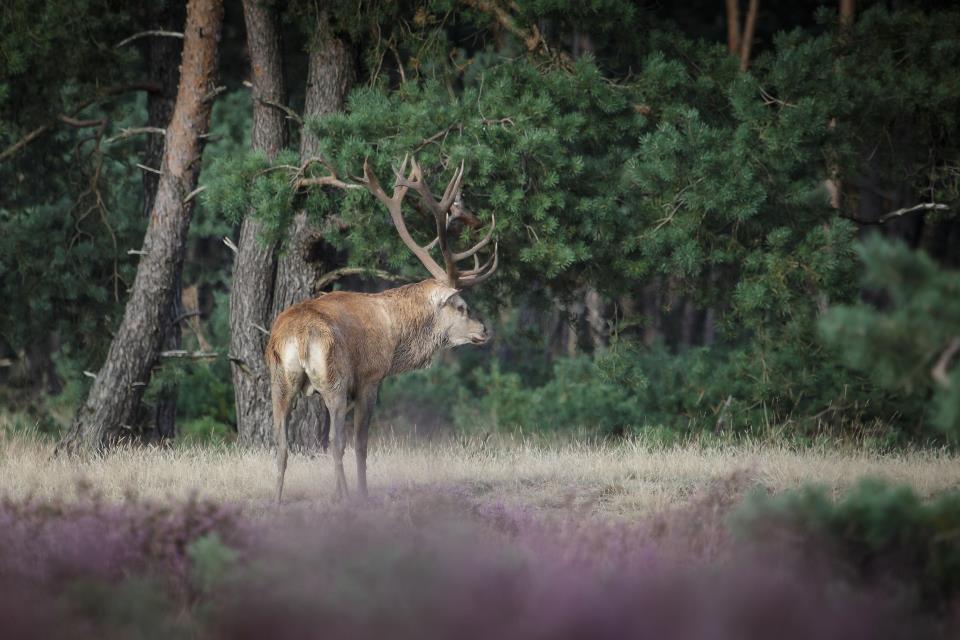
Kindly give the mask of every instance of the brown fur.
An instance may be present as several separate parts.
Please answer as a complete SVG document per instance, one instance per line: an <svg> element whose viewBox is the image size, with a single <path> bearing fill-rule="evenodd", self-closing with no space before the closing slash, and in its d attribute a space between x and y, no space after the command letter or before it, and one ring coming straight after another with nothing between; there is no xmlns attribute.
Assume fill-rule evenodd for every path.
<svg viewBox="0 0 960 640"><path fill-rule="evenodd" d="M336 292L292 306L279 315L273 325L265 354L271 377L275 435L277 444L277 501L281 499L287 458L286 421L294 399L300 391L320 393L330 414L337 482L336 497L341 498L347 491L342 462L345 445L344 421L349 402L353 400L359 492L366 495L366 457L369 422L379 385L385 376L428 366L437 350L466 343L482 344L490 337L482 322L468 317L465 304L457 291L442 282L431 279L374 294Z"/></svg>

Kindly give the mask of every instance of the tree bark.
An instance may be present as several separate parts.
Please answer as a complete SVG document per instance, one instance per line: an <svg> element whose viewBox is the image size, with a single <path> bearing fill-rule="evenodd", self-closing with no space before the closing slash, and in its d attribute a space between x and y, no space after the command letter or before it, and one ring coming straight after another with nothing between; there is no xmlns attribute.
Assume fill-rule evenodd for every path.
<svg viewBox="0 0 960 640"><path fill-rule="evenodd" d="M157 83L160 91L147 94L147 122L145 126L165 129L170 122L174 109L177 95L182 42L179 38L161 37L151 37L142 39L141 48L146 64L149 81ZM173 387L161 391L153 408L147 438L156 441L175 438L176 432L177 389ZM182 340L181 328L176 320L180 315L180 300L181 280L178 272L171 303L164 318L162 350L176 350L181 348ZM184 21L183 5L179 3L166 3L158 6L159 10L147 7L147 27L175 32ZM156 197L160 176L150 171L142 171L143 196L143 215L149 219ZM148 167L159 167L162 161L164 150L164 137L151 134L146 136L146 144L142 164Z"/></svg>
<svg viewBox="0 0 960 640"><path fill-rule="evenodd" d="M740 57L740 67L741 71L747 71L750 63L750 57L755 31L759 0L749 0L748 9L742 33L742 37Z"/></svg>
<svg viewBox="0 0 960 640"><path fill-rule="evenodd" d="M251 214L242 221L234 266L230 298L231 342L230 349L238 434L242 443L268 446L272 441L272 422L269 377L263 357L266 336L260 328L269 329L272 318L273 287L276 264L273 245L262 241L263 225ZM286 100L282 61L280 34L276 11L259 0L244 0L243 4L251 68L253 113L252 147L272 159L285 147L287 135L285 113L267 103L283 104Z"/></svg>
<svg viewBox="0 0 960 640"><path fill-rule="evenodd" d="M173 115L166 132L164 157L156 195L144 241L144 251L121 323L111 344L105 364L98 373L85 402L78 412L70 429L58 446L58 451L99 450L118 436L123 428L132 423L163 340L163 321L171 303L175 285L182 266L185 242L193 205L185 199L196 186L202 152L202 135L208 131L211 106L209 97L215 86L218 47L223 19L222 0L191 0L188 5L178 94Z"/></svg>
<svg viewBox="0 0 960 640"><path fill-rule="evenodd" d="M855 0L840 0L839 5L839 15L841 27L845 29L850 27L853 23L855 18Z"/></svg>
<svg viewBox="0 0 960 640"><path fill-rule="evenodd" d="M342 110L354 73L351 53L348 46L332 33L326 13L321 11L311 43L304 111L304 119L317 118ZM314 284L320 275L321 266L316 259L316 247L322 240L319 230L310 224L304 211L300 211L295 215L289 234L286 250L279 256L273 306L273 317L291 305L313 297ZM293 449L310 451L327 447L321 439L328 416L320 398L317 394L310 397L303 396L299 398L288 422L288 442ZM319 153L319 140L305 127L301 137L300 157L302 163Z"/></svg>
<svg viewBox="0 0 960 640"><path fill-rule="evenodd" d="M740 19L739 12L739 0L725 0L727 25L727 29L728 49L731 54L738 54L741 46Z"/></svg>

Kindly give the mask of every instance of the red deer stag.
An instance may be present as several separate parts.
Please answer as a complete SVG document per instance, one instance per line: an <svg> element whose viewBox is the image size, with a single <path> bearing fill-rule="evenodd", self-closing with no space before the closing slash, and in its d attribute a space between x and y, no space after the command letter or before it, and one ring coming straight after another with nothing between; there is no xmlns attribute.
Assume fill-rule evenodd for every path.
<svg viewBox="0 0 960 640"><path fill-rule="evenodd" d="M272 327L265 354L271 377L277 473L276 498L281 502L287 459L286 423L294 398L302 389L307 395L318 392L329 411L336 479L335 500L348 495L343 465L345 446L345 419L349 403L353 401L358 491L363 496L367 495L366 464L369 423L380 383L386 376L425 367L437 351L465 344L484 344L491 338L483 322L470 317L459 290L481 283L497 269L497 244L485 264L480 266L477 253L492 242L495 219L484 237L469 249L455 253L449 245L448 228L453 219L467 216L461 206L460 191L465 167L461 164L438 201L431 192L415 159L406 178L407 159L396 175L392 196L388 196L365 161L363 178L358 181L386 207L401 239L432 275L430 279L378 293L335 292L291 306L278 316ZM435 218L437 237L424 247L414 241L404 222L402 206L409 189L417 193L420 206ZM312 180L311 184L326 184L342 188L358 186L340 182L331 169L331 176ZM444 263L442 267L429 254L434 245L439 247ZM474 268L462 272L456 264L472 256Z"/></svg>

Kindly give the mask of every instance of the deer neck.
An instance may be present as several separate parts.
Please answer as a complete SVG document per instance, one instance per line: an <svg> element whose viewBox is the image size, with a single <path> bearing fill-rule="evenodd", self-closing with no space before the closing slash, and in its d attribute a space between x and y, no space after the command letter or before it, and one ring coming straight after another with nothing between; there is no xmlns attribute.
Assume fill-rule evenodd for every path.
<svg viewBox="0 0 960 640"><path fill-rule="evenodd" d="M395 339L395 345L389 373L394 374L423 368L429 365L435 353L446 346L446 337L437 327L435 308L427 295L412 288L410 296L396 296L391 301L391 313Z"/></svg>

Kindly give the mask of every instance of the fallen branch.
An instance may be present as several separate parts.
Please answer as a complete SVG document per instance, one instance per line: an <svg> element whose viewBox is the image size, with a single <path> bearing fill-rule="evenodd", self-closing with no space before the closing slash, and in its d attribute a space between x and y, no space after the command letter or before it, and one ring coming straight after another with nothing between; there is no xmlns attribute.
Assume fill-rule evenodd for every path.
<svg viewBox="0 0 960 640"><path fill-rule="evenodd" d="M135 34L121 41L114 46L114 48L120 48L143 37L155 36L160 37L171 37L180 39L184 39L184 33L179 32L160 30L147 30Z"/></svg>
<svg viewBox="0 0 960 640"><path fill-rule="evenodd" d="M947 389L950 385L950 378L948 373L948 369L950 362L957 353L960 352L960 336L954 336L950 341L931 371L931 375L935 382Z"/></svg>

